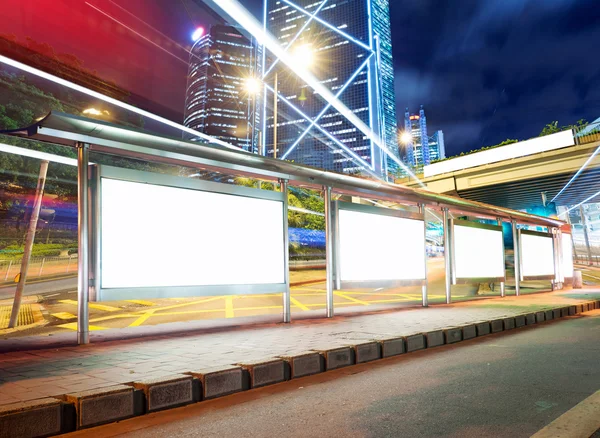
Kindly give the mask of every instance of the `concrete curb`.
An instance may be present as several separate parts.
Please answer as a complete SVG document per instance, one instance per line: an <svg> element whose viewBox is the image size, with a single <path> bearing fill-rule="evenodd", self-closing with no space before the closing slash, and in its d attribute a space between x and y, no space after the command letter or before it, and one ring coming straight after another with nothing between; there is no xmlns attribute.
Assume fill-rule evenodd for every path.
<svg viewBox="0 0 600 438"><path fill-rule="evenodd" d="M40 437L50 436L121 420L146 413L224 396L249 389L256 388L352 365L394 356L446 344L452 344L506 330L510 330L568 316L572 316L600 308L600 301L590 301L585 303L519 315L402 337L362 342L355 345L310 352L249 363L212 368L161 378L64 395L63 399L55 398L44 398L28 402L0 406L0 438Z"/></svg>

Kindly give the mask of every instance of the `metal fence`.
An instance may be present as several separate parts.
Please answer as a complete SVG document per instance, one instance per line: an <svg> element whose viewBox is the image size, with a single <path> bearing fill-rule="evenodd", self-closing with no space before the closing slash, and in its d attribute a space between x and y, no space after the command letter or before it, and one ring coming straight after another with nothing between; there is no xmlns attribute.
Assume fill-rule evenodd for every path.
<svg viewBox="0 0 600 438"><path fill-rule="evenodd" d="M77 254L65 257L39 257L30 259L27 276L28 280L46 277L58 277L69 274L77 275L77 263L78 259ZM16 259L12 260L0 260L0 282L13 282L20 271L22 259Z"/></svg>
<svg viewBox="0 0 600 438"><path fill-rule="evenodd" d="M596 121L584 126L575 128L574 131L575 142L579 145L592 143L600 141L600 121Z"/></svg>

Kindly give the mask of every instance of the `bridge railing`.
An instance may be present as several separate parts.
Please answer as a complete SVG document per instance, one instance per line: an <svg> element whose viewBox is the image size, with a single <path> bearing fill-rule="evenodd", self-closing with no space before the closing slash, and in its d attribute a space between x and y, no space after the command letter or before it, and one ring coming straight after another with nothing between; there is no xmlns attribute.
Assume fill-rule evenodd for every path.
<svg viewBox="0 0 600 438"><path fill-rule="evenodd" d="M596 121L589 124L585 126L574 128L574 135L576 144L580 145L592 143L600 141L600 121Z"/></svg>

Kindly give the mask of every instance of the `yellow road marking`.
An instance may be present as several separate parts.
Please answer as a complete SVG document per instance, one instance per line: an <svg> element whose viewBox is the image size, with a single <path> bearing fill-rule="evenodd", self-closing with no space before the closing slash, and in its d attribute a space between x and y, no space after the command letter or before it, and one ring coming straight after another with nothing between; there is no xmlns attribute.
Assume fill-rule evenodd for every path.
<svg viewBox="0 0 600 438"><path fill-rule="evenodd" d="M76 318L76 316L70 313L66 312L61 312L57 313L52 313L51 315L55 317L60 319L65 320Z"/></svg>
<svg viewBox="0 0 600 438"><path fill-rule="evenodd" d="M32 310L34 321L34 323L37 323L45 321L45 319L41 311L40 305L32 305Z"/></svg>
<svg viewBox="0 0 600 438"><path fill-rule="evenodd" d="M161 307L158 309L154 309L157 311L167 310L175 308L185 307L186 306L198 304L222 299L225 297L223 296L215 296L217 297L212 297L200 300L192 301L190 302L177 304L168 306Z"/></svg>
<svg viewBox="0 0 600 438"><path fill-rule="evenodd" d="M138 315L130 314L116 314L111 315L95 318L90 319L90 322L97 322L115 319L122 318L136 318L137 316Z"/></svg>
<svg viewBox="0 0 600 438"><path fill-rule="evenodd" d="M233 297L229 296L228 295L225 299L225 314L226 318L234 318Z"/></svg>
<svg viewBox="0 0 600 438"><path fill-rule="evenodd" d="M64 328L72 330L77 331L77 324L78 323L74 322L73 323L69 323L60 325L57 326L63 328ZM92 331L105 330L108 328L93 325L89 325L89 330Z"/></svg>
<svg viewBox="0 0 600 438"><path fill-rule="evenodd" d="M111 306L94 303L89 303L89 307L94 309L112 312L121 310L121 309L114 307ZM64 304L68 304L77 306L77 301L73 300L60 300L58 301Z"/></svg>
<svg viewBox="0 0 600 438"><path fill-rule="evenodd" d="M139 326L145 322L149 317L153 316L154 312L155 311L152 310L145 312L143 315L138 318L132 323L128 326L130 327L134 327Z"/></svg>
<svg viewBox="0 0 600 438"><path fill-rule="evenodd" d="M369 303L364 301L359 300L349 296L344 295L344 293L338 292L334 292L334 295L336 295L340 297L359 304L364 305L369 305Z"/></svg>
<svg viewBox="0 0 600 438"><path fill-rule="evenodd" d="M292 304L298 307L302 310L306 311L310 310L308 307L298 301L298 300L293 297L290 298Z"/></svg>
<svg viewBox="0 0 600 438"><path fill-rule="evenodd" d="M153 306L155 303L149 301L141 300L124 300L131 303L142 305L145 306Z"/></svg>

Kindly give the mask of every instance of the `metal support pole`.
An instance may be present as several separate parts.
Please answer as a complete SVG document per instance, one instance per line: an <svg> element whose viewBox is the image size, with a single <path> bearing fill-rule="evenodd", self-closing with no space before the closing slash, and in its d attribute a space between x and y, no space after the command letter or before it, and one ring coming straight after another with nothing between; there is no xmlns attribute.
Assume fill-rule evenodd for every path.
<svg viewBox="0 0 600 438"><path fill-rule="evenodd" d="M89 144L77 143L77 150L78 176L78 286L77 290L78 300L77 334L78 340L78 344L89 344L89 234L88 230L89 222L88 176L89 158Z"/></svg>
<svg viewBox="0 0 600 438"><path fill-rule="evenodd" d="M587 221L586 219L584 210L582 205L579 206L582 226L585 242L587 250L588 258L588 263L591 267L593 264L593 262L591 249L588 232L587 225Z"/></svg>
<svg viewBox="0 0 600 438"><path fill-rule="evenodd" d="M442 208L443 216L443 222L444 244L445 273L445 285L446 303L449 304L451 303L452 269L451 264L451 242L449 224L449 212L448 208Z"/></svg>
<svg viewBox="0 0 600 438"><path fill-rule="evenodd" d="M278 125L277 127L278 119L278 72L275 72L274 85L274 114L273 137L273 147L274 149L273 154L273 158L277 158L277 131Z"/></svg>
<svg viewBox="0 0 600 438"><path fill-rule="evenodd" d="M333 274L334 267L333 264L333 245L334 247L333 239L332 220L331 187L324 187L325 224L326 246L326 315L328 318L333 317L334 313L333 292L334 283Z"/></svg>
<svg viewBox="0 0 600 438"><path fill-rule="evenodd" d="M25 242L23 257L21 263L21 267L19 279L16 290L8 327L13 328L17 326L19 312L24 288L28 272L30 258L33 247L38 220L41 207L49 161L41 161L39 174L33 208L31 215Z"/></svg>
<svg viewBox="0 0 600 438"><path fill-rule="evenodd" d="M502 246L504 265L504 278L506 278L506 257L504 245L504 241L503 230L502 231ZM500 289L501 297L505 297L505 281L500 282ZM502 218L497 218L497 225L503 228L503 222Z"/></svg>
<svg viewBox="0 0 600 438"><path fill-rule="evenodd" d="M333 260L335 276L335 290L341 290L341 277L340 250L339 217L339 209L338 204L336 201L333 210L334 214L333 221L333 227L334 231L333 236L333 241L334 253Z"/></svg>
<svg viewBox="0 0 600 438"><path fill-rule="evenodd" d="M285 253L284 262L285 266L284 268L285 282L286 286L283 295L283 323L291 323L291 298L290 283L289 260L289 241L288 218L288 180L284 179L280 179L280 188L284 198L283 205L283 217L284 239L284 255Z"/></svg>
<svg viewBox="0 0 600 438"><path fill-rule="evenodd" d="M518 230L516 221L512 221L513 246L514 248L514 262L515 284L515 295L518 296L520 295L520 274L521 276L520 269L521 258L520 249L520 244Z"/></svg>
<svg viewBox="0 0 600 438"><path fill-rule="evenodd" d="M426 238L427 226L427 222L425 217L426 213L426 209L425 204L419 204L419 213L423 214L424 224L424 264L425 280L422 286L422 307L428 307L428 282L427 263L428 259L427 252L427 243Z"/></svg>
<svg viewBox="0 0 600 438"><path fill-rule="evenodd" d="M39 269L38 277L41 277L43 270L43 269L45 262L45 258L43 258L40 265L40 271Z"/></svg>
<svg viewBox="0 0 600 438"><path fill-rule="evenodd" d="M6 281L8 278L9 274L12 264L12 260L10 260L9 263L5 276L4 280Z"/></svg>

